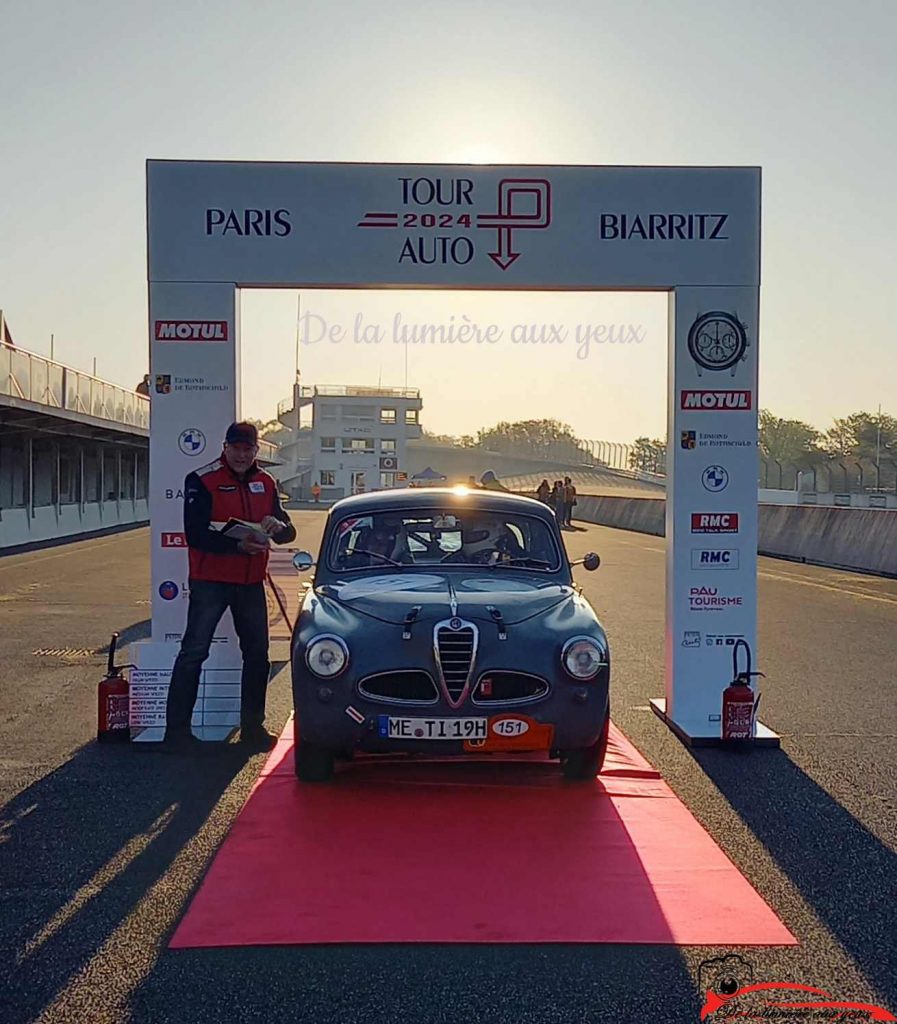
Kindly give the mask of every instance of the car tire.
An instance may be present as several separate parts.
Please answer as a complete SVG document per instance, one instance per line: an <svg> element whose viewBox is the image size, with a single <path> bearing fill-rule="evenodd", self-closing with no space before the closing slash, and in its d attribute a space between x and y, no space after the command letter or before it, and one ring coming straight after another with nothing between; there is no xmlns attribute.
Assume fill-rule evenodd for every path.
<svg viewBox="0 0 897 1024"><path fill-rule="evenodd" d="M300 781L312 783L326 782L333 778L334 770L334 753L328 749L303 741L298 741L295 746L294 762L295 766L295 774Z"/></svg>
<svg viewBox="0 0 897 1024"><path fill-rule="evenodd" d="M602 768L606 753L608 742L610 720L608 715L598 740L589 747L567 751L562 754L562 769L564 778L570 780L594 780Z"/></svg>

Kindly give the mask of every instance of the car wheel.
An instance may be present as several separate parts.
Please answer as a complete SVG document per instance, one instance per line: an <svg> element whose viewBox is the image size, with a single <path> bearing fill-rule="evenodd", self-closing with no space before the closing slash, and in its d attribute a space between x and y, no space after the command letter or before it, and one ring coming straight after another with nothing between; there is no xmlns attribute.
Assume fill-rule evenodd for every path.
<svg viewBox="0 0 897 1024"><path fill-rule="evenodd" d="M574 780L593 780L602 769L608 743L609 729L610 720L608 715L598 740L590 747L567 751L562 754L562 769L564 778Z"/></svg>
<svg viewBox="0 0 897 1024"><path fill-rule="evenodd" d="M303 741L298 741L295 746L295 773L298 779L304 782L325 782L330 780L334 773L334 753L328 749Z"/></svg>

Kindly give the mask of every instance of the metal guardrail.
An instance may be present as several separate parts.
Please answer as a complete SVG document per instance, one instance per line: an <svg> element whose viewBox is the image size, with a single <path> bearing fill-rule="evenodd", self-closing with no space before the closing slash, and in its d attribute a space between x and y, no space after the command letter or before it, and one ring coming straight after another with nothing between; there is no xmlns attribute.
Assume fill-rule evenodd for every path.
<svg viewBox="0 0 897 1024"><path fill-rule="evenodd" d="M0 344L0 394L54 408L149 430L150 404L146 397L17 347Z"/></svg>
<svg viewBox="0 0 897 1024"><path fill-rule="evenodd" d="M302 385L300 389L300 397L374 397L420 399L420 390L416 388L405 388L344 385L332 386L308 386Z"/></svg>
<svg viewBox="0 0 897 1024"><path fill-rule="evenodd" d="M259 438L258 445L258 457L267 462L278 462L279 458L279 446Z"/></svg>

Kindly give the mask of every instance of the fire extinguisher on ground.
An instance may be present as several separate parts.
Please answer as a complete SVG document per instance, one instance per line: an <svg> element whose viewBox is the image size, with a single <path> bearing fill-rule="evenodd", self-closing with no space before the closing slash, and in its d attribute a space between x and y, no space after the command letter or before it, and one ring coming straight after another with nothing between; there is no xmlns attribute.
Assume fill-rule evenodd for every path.
<svg viewBox="0 0 897 1024"><path fill-rule="evenodd" d="M751 671L751 652L746 640L738 639L733 648L733 678L722 694L721 737L724 743L733 743L748 744L753 740L756 713L759 702L759 695L755 696L751 683L751 678L756 676L765 677L763 673ZM738 651L743 648L746 655L746 669L739 672L738 661Z"/></svg>
<svg viewBox="0 0 897 1024"><path fill-rule="evenodd" d="M98 712L97 741L102 742L121 742L130 740L129 709L129 683L123 674L123 669L134 667L130 665L117 666L113 663L119 634L113 633L110 644L106 675L100 682L98 688Z"/></svg>

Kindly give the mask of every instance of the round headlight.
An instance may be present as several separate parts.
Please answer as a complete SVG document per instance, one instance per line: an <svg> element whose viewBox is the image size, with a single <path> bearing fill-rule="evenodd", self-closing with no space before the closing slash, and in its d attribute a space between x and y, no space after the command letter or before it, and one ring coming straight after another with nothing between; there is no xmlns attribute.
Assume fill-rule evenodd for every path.
<svg viewBox="0 0 897 1024"><path fill-rule="evenodd" d="M605 653L601 645L593 639L582 637L567 642L562 653L562 662L565 669L570 675L577 679L590 679L594 677L603 665L605 660Z"/></svg>
<svg viewBox="0 0 897 1024"><path fill-rule="evenodd" d="M306 663L311 671L316 675L323 678L332 678L340 674L347 667L349 654L348 647L340 637L323 635L313 639L307 646L305 654Z"/></svg>

